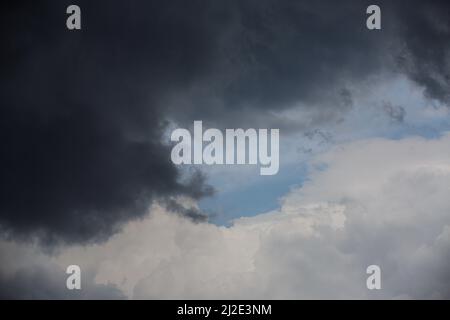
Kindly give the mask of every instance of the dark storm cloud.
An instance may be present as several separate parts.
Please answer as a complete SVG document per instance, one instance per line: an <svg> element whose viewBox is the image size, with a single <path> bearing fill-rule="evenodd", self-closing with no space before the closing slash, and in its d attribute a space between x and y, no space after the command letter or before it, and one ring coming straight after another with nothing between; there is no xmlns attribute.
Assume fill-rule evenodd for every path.
<svg viewBox="0 0 450 320"><path fill-rule="evenodd" d="M172 118L187 122L197 119L210 120L214 126L250 126L261 125L280 126L288 131L294 131L291 121L273 117L273 112L294 107L299 107L312 112L310 126L315 126L340 119L353 106L352 93L346 86L359 85L375 74L386 76L401 72L423 87L429 96L444 101L449 93L449 6L446 1L377 1L382 11L382 30L369 31L366 27L366 8L374 2L354 0L346 1L290 1L231 1L221 12L225 18L220 20L222 27L214 36L221 41L214 43L213 62L206 60L211 67L200 81L194 81L166 99ZM298 131L312 128L297 127Z"/></svg>
<svg viewBox="0 0 450 320"><path fill-rule="evenodd" d="M183 183L176 168L170 161L170 148L160 143L164 127L163 111L158 100L166 93L201 73L205 65L202 56L208 54L208 28L183 9L187 4L160 6L149 4L144 8L130 4L105 2L81 2L84 31L70 32L65 29L65 9L68 3L60 2L19 2L2 8L2 30L0 136L2 151L0 162L0 224L8 234L23 236L38 233L48 244L60 239L69 242L82 242L101 239L111 234L121 223L145 213L151 200L157 197L184 195L199 198L212 192L198 173Z"/></svg>
<svg viewBox="0 0 450 320"><path fill-rule="evenodd" d="M402 14L398 14L399 32L399 52L396 56L397 62L401 71L406 73L409 77L423 87L428 97L448 103L450 99L450 5L448 1L433 0L435 1L428 1L402 2L403 7L397 9Z"/></svg>
<svg viewBox="0 0 450 320"><path fill-rule="evenodd" d="M69 242L83 242L105 238L118 229L121 223L144 214L150 201L155 198L172 199L179 194L199 198L212 192L196 174L190 181L181 182L179 172L170 161L170 149L161 141L167 119L186 124L198 119L213 122L218 126L253 126L259 120L278 124L272 113L300 104L316 113L311 123L335 120L352 106L352 96L346 83L362 81L371 74L393 67L392 62L419 84L423 85L430 96L447 100L448 90L448 5L441 0L418 5L410 1L390 3L382 1L382 31L368 31L365 24L367 7L372 2L360 1L197 1L76 1L82 10L82 31L68 31L65 26L67 1L16 2L2 5L2 38L0 88L0 137L2 145L0 164L0 223L10 236L40 234L49 242L59 239ZM186 213L197 218L197 212Z"/></svg>
<svg viewBox="0 0 450 320"><path fill-rule="evenodd" d="M266 123L271 123L270 118L272 110L283 110L302 103L304 108L315 109L319 122L326 122L352 107L351 93L346 87L348 82L361 79L383 68L384 55L383 50L391 37L390 33L369 32L366 27L366 12L367 4L363 1L342 1L338 3L331 1L263 1L238 1L230 3L226 24L226 31L218 35L221 40L217 47L213 72L207 75L208 81L202 84L194 83L175 94L173 104L177 108L181 105L185 105L184 112L176 115L179 119L183 117L209 119L217 125L248 125L267 115Z"/></svg>

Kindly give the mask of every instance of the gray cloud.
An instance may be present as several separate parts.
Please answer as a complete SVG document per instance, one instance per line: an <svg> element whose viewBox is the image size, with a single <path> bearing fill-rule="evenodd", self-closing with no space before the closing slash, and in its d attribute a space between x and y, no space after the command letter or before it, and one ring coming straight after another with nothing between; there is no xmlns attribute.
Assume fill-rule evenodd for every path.
<svg viewBox="0 0 450 320"><path fill-rule="evenodd" d="M67 276L62 269L54 266L50 267L46 266L35 266L35 267L18 270L11 276L6 277L4 276L0 277L0 299L28 300L69 299L87 299L91 300L102 299L125 299L126 297L115 285L95 285L92 277L83 273L81 290L68 290L65 283Z"/></svg>
<svg viewBox="0 0 450 320"><path fill-rule="evenodd" d="M384 102L383 105L383 110L389 118L396 122L401 123L403 123L406 113L405 108L401 106L395 106L393 105L389 102Z"/></svg>

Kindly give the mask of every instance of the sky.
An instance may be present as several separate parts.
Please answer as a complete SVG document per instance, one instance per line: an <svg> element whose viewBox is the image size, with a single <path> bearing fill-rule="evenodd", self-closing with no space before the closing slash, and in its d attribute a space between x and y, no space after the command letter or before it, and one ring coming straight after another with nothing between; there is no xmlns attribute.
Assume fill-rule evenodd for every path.
<svg viewBox="0 0 450 320"><path fill-rule="evenodd" d="M1 5L0 142L0 299L448 299L450 295L449 253L450 245L450 108L450 4L446 1L375 1L381 9L381 30L368 30L366 9L373 1L283 0L199 1L76 1L81 10L82 30L66 29L68 1L20 1ZM261 176L257 165L175 165L171 160L173 128L190 128L199 119L205 128L280 129L280 169L276 175ZM366 268L370 265L381 266L382 290L368 290ZM82 290L66 289L66 267L80 265Z"/></svg>

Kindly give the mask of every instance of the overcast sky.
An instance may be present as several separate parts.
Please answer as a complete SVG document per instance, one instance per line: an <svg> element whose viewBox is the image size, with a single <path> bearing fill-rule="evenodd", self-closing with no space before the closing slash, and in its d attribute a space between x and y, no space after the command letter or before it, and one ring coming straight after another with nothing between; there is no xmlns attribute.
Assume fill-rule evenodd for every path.
<svg viewBox="0 0 450 320"><path fill-rule="evenodd" d="M19 1L1 5L2 40L0 86L1 105L0 112L0 298L122 299L163 298L346 298L365 299L450 298L450 200L450 8L448 1L329 1L325 0L157 1L75 1L81 7L82 30L68 31L66 25L68 1ZM202 120L205 128L280 128L280 169L277 175L261 177L257 166L175 166L171 160L170 132L177 127L192 128L194 120ZM82 290L67 291L65 269L73 263L82 269ZM366 266L378 264L382 271L382 290L366 289ZM367 7L375 3L381 7L381 30L366 29Z"/></svg>

